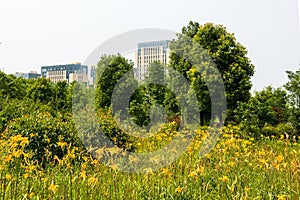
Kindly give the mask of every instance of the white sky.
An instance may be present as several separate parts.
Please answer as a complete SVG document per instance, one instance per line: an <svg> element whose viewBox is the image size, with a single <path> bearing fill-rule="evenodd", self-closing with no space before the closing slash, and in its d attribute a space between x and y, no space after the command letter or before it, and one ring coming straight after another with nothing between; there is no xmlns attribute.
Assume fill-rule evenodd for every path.
<svg viewBox="0 0 300 200"><path fill-rule="evenodd" d="M53 0L49 1L33 0L0 0L0 51L0 69L4 68L6 73L13 73L17 71L27 72L33 70L40 71L41 65L63 64L73 62L83 62L92 51L103 42L112 37L126 31L143 28L162 28L179 32L183 26L187 25L190 20L197 21L202 24L208 22L212 22L216 24L223 24L230 32L234 32L237 40L247 48L250 58L255 66L256 73L253 78L254 90L258 90L268 85L280 86L287 81L285 70L298 70L300 59L300 38L298 8L297 0L175 0L171 1L153 0L149 1L137 0L109 0L105 1L97 0Z"/></svg>

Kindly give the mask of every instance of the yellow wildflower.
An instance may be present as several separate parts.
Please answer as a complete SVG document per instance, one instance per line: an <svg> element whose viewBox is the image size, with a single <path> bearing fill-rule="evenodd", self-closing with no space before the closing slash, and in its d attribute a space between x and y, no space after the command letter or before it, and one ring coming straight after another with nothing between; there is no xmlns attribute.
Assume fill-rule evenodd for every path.
<svg viewBox="0 0 300 200"><path fill-rule="evenodd" d="M54 186L53 181L48 188L50 191L55 192L57 190L58 186L59 185L55 185Z"/></svg>
<svg viewBox="0 0 300 200"><path fill-rule="evenodd" d="M139 146L143 145L139 142L135 145Z"/></svg>
<svg viewBox="0 0 300 200"><path fill-rule="evenodd" d="M277 198L279 200L286 200L286 196L284 195L278 195Z"/></svg>
<svg viewBox="0 0 300 200"><path fill-rule="evenodd" d="M5 178L8 180L10 180L12 178L10 174L6 174Z"/></svg>
<svg viewBox="0 0 300 200"><path fill-rule="evenodd" d="M187 176L190 177L197 177L198 176L197 171L194 171L190 172L191 173Z"/></svg>
<svg viewBox="0 0 300 200"><path fill-rule="evenodd" d="M29 198L32 199L34 195L34 192L32 192L29 194Z"/></svg>
<svg viewBox="0 0 300 200"><path fill-rule="evenodd" d="M29 199L33 199L32 198L34 194L34 192L30 192L29 196L28 194L29 198Z"/></svg>
<svg viewBox="0 0 300 200"><path fill-rule="evenodd" d="M284 158L281 154L277 156L276 159L278 162L282 162L284 159Z"/></svg>
<svg viewBox="0 0 300 200"><path fill-rule="evenodd" d="M223 176L222 178L218 178L224 182L227 182L228 180L228 176Z"/></svg>
<svg viewBox="0 0 300 200"><path fill-rule="evenodd" d="M63 148L68 145L67 144L66 142L57 142L57 145L62 148Z"/></svg>
<svg viewBox="0 0 300 200"><path fill-rule="evenodd" d="M22 177L26 178L30 177L30 174L26 173L22 175L24 176Z"/></svg>
<svg viewBox="0 0 300 200"><path fill-rule="evenodd" d="M4 156L4 160L6 163L11 161L12 159L12 155L7 155L9 156Z"/></svg>
<svg viewBox="0 0 300 200"><path fill-rule="evenodd" d="M30 137L32 138L36 136L36 134L34 133L30 133Z"/></svg>
<svg viewBox="0 0 300 200"><path fill-rule="evenodd" d="M88 179L88 181L90 184L94 184L98 182L98 178L94 177L92 177Z"/></svg>
<svg viewBox="0 0 300 200"><path fill-rule="evenodd" d="M86 177L86 171L81 171L80 174L80 175L84 180Z"/></svg>
<svg viewBox="0 0 300 200"><path fill-rule="evenodd" d="M27 137L23 137L20 144L23 148L24 146L29 144L28 138Z"/></svg>
<svg viewBox="0 0 300 200"><path fill-rule="evenodd" d="M184 188L182 188L179 186L178 186L175 191L178 193L181 193L182 192Z"/></svg>

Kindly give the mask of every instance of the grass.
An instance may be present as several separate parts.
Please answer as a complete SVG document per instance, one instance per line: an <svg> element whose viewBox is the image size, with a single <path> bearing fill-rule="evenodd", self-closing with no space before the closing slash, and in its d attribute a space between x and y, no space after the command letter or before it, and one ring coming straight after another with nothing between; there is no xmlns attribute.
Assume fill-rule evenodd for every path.
<svg viewBox="0 0 300 200"><path fill-rule="evenodd" d="M199 158L199 149L206 131L198 131L198 138L203 138L195 141L177 161L166 167L157 171L153 171L149 168L142 173L126 173L118 170L117 166L113 168L104 165L91 157L84 156L79 152L70 152L61 159L57 158L52 162L43 167L30 158L30 154L21 150L28 144L29 139L23 137L2 139L0 145L2 156L0 168L0 199L300 199L300 144L293 141L266 137L259 140L249 139L242 139L237 136L238 128L234 127L226 127L223 132L222 137L217 143L214 149L203 158ZM60 145L67 150L71 145ZM81 161L76 161L79 156L83 156ZM130 162L137 162L133 158ZM143 149L143 144L139 147Z"/></svg>

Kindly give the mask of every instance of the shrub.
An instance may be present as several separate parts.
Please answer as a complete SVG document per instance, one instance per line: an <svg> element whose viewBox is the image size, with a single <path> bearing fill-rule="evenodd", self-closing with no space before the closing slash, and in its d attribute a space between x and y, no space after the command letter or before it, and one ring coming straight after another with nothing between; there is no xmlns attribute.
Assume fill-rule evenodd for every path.
<svg viewBox="0 0 300 200"><path fill-rule="evenodd" d="M65 120L65 118L58 114L58 117L53 117L50 113L46 112L35 111L31 114L22 116L11 121L8 125L2 136L5 138L9 138L13 136L21 135L23 137L28 137L29 142L24 148L24 153L32 153L32 158L40 163L45 164L53 161L54 155L61 159L67 152L66 147L70 149L74 148L79 150L79 151L83 150L83 146L77 134L74 124L69 120Z"/></svg>

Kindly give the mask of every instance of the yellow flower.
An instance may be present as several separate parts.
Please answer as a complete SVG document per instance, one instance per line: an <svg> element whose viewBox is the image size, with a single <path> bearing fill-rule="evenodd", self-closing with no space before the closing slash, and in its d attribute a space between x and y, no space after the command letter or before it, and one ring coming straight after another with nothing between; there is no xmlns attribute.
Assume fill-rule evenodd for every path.
<svg viewBox="0 0 300 200"><path fill-rule="evenodd" d="M162 174L167 175L171 175L171 174L168 169L169 168L165 168L162 170Z"/></svg>
<svg viewBox="0 0 300 200"><path fill-rule="evenodd" d="M267 163L265 159L259 159L259 161L260 161L262 165L266 165L266 163Z"/></svg>
<svg viewBox="0 0 300 200"><path fill-rule="evenodd" d="M92 177L88 179L88 181L90 184L94 184L98 182L98 178L94 177Z"/></svg>
<svg viewBox="0 0 300 200"><path fill-rule="evenodd" d="M4 160L6 163L11 161L12 159L12 155L7 155L9 156L4 156Z"/></svg>
<svg viewBox="0 0 300 200"><path fill-rule="evenodd" d="M286 200L286 196L284 195L278 195L277 198L279 200Z"/></svg>
<svg viewBox="0 0 300 200"><path fill-rule="evenodd" d="M6 174L5 178L8 180L10 180L12 178L10 174Z"/></svg>
<svg viewBox="0 0 300 200"><path fill-rule="evenodd" d="M36 134L34 133L30 133L30 137L32 138L36 136Z"/></svg>
<svg viewBox="0 0 300 200"><path fill-rule="evenodd" d="M23 137L20 144L23 148L24 146L29 144L28 138L27 137Z"/></svg>
<svg viewBox="0 0 300 200"><path fill-rule="evenodd" d="M159 135L157 135L156 138L158 141L162 141L162 137Z"/></svg>
<svg viewBox="0 0 300 200"><path fill-rule="evenodd" d="M282 162L284 159L284 158L281 154L279 155L278 155L276 159L278 162Z"/></svg>
<svg viewBox="0 0 300 200"><path fill-rule="evenodd" d="M81 165L81 169L82 171L86 169L87 165L88 164L84 163Z"/></svg>
<svg viewBox="0 0 300 200"><path fill-rule="evenodd" d="M227 182L228 180L228 176L223 176L222 178L218 178L224 182Z"/></svg>
<svg viewBox="0 0 300 200"><path fill-rule="evenodd" d="M93 158L92 164L94 165L98 164L98 160L94 159Z"/></svg>
<svg viewBox="0 0 300 200"><path fill-rule="evenodd" d="M45 183L48 179L45 177L41 179L43 180L42 181Z"/></svg>
<svg viewBox="0 0 300 200"><path fill-rule="evenodd" d="M34 195L34 193L32 191L29 195L29 198L32 199Z"/></svg>
<svg viewBox="0 0 300 200"><path fill-rule="evenodd" d="M181 193L184 188L182 188L179 186L178 186L175 191L178 193Z"/></svg>
<svg viewBox="0 0 300 200"><path fill-rule="evenodd" d="M62 148L63 148L68 145L67 144L66 142L57 142L57 145Z"/></svg>
<svg viewBox="0 0 300 200"><path fill-rule="evenodd" d="M205 167L201 166L197 168L197 172L203 173L204 172L204 168Z"/></svg>
<svg viewBox="0 0 300 200"><path fill-rule="evenodd" d="M234 166L234 162L232 161L230 161L229 164L230 167L233 167Z"/></svg>
<svg viewBox="0 0 300 200"><path fill-rule="evenodd" d="M18 149L19 150L13 151L12 156L17 157L15 158L19 158L24 152L23 151Z"/></svg>
<svg viewBox="0 0 300 200"><path fill-rule="evenodd" d="M143 145L139 142L135 145L139 146Z"/></svg>
<svg viewBox="0 0 300 200"><path fill-rule="evenodd" d="M54 186L53 181L48 188L50 191L55 192L57 190L58 186L59 185L55 185Z"/></svg>
<svg viewBox="0 0 300 200"><path fill-rule="evenodd" d="M198 173L197 175L197 171L193 171L187 176L190 177L197 177Z"/></svg>
<svg viewBox="0 0 300 200"><path fill-rule="evenodd" d="M24 176L22 177L27 178L31 176L27 173L26 173L22 175Z"/></svg>
<svg viewBox="0 0 300 200"><path fill-rule="evenodd" d="M84 180L86 177L86 172L85 171L81 171L80 174L80 175Z"/></svg>
<svg viewBox="0 0 300 200"><path fill-rule="evenodd" d="M88 157L86 156L84 156L83 159L86 163L88 159Z"/></svg>
<svg viewBox="0 0 300 200"><path fill-rule="evenodd" d="M246 186L245 189L246 192L249 192L250 190L250 188Z"/></svg>

